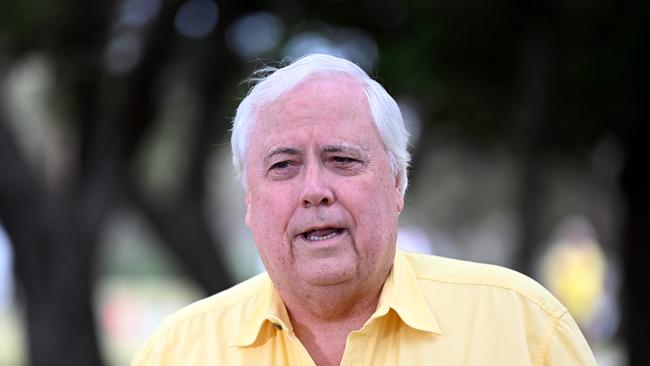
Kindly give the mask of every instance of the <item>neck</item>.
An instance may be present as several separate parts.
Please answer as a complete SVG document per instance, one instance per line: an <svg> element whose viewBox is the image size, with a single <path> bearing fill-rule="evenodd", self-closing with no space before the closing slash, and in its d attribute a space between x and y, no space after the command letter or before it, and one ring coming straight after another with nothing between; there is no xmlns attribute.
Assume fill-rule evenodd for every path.
<svg viewBox="0 0 650 366"><path fill-rule="evenodd" d="M350 333L361 328L370 317L376 309L383 284L377 288L363 293L366 296L342 296L347 292L334 288L324 288L319 291L299 297L281 295L286 306L296 335L317 365L339 365L343 355L347 338Z"/></svg>
<svg viewBox="0 0 650 366"><path fill-rule="evenodd" d="M371 300L364 303L356 303L344 310L320 306L316 309L305 309L287 306L295 334L307 350L316 365L320 366L339 365L343 356L348 335L352 332L361 328L370 317L377 307L379 293L376 293Z"/></svg>
<svg viewBox="0 0 650 366"><path fill-rule="evenodd" d="M380 288L370 291L362 297L344 297L338 292L338 296L334 294L327 296L323 296L313 297L313 295L305 294L299 298L281 295L284 301L292 321L307 325L320 326L326 326L330 324L335 324L339 325L343 323L358 322L364 323L372 314L376 309L381 291L381 286Z"/></svg>

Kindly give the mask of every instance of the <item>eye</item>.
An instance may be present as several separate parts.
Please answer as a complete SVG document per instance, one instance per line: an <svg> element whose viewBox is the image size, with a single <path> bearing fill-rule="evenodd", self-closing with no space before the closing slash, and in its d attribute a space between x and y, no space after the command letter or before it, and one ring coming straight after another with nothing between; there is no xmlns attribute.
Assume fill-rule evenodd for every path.
<svg viewBox="0 0 650 366"><path fill-rule="evenodd" d="M290 166L290 162L288 161L281 161L274 164L270 167L270 170L279 169L285 169L289 167Z"/></svg>
<svg viewBox="0 0 650 366"><path fill-rule="evenodd" d="M296 175L299 170L299 162L291 160L284 160L276 162L269 166L266 175L270 178L274 180L282 180L287 179Z"/></svg>
<svg viewBox="0 0 650 366"><path fill-rule="evenodd" d="M339 151L338 154L333 154L328 157L326 161L327 165L334 171L338 174L346 176L355 175L359 174L365 170L367 166L367 160L361 157L351 154L342 154Z"/></svg>
<svg viewBox="0 0 650 366"><path fill-rule="evenodd" d="M339 163L351 163L356 161L357 160L352 158L340 156L336 156L332 159L336 162Z"/></svg>
<svg viewBox="0 0 650 366"><path fill-rule="evenodd" d="M354 173L358 172L364 168L365 164L360 160L352 157L346 156L334 156L330 158L330 163L333 168L342 173L347 174Z"/></svg>

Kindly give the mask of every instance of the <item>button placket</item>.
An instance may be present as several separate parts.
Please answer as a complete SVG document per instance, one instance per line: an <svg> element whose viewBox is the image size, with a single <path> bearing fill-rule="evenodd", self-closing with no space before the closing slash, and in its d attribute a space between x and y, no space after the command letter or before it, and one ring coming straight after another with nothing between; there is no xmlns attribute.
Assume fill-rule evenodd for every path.
<svg viewBox="0 0 650 366"><path fill-rule="evenodd" d="M355 331L350 334L347 339L343 357L341 361L341 366L346 366L359 365L363 363L358 362L363 359L368 342L368 335L359 331Z"/></svg>

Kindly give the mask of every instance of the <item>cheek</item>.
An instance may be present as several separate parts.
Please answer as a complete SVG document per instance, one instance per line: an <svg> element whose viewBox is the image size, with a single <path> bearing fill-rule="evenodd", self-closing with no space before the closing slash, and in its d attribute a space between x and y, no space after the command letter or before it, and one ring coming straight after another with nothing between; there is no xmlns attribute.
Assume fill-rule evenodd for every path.
<svg viewBox="0 0 650 366"><path fill-rule="evenodd" d="M247 224L253 233L256 241L271 237L277 239L278 235L283 235L287 225L291 213L289 200L287 195L280 192L268 192L256 192L252 194L247 205Z"/></svg>
<svg viewBox="0 0 650 366"><path fill-rule="evenodd" d="M248 207L248 225L253 235L254 241L266 269L270 273L276 276L281 273L280 269L288 267L290 263L290 247L286 238L287 223L291 216L292 211L289 204L288 200L275 198L278 197L288 197L277 192L260 194L258 191L252 198Z"/></svg>
<svg viewBox="0 0 650 366"><path fill-rule="evenodd" d="M367 236L384 241L390 239L397 226L397 217L399 213L400 202L398 198L402 195L395 195L396 189L387 182L371 182L358 186L353 197L353 202L349 206L357 222L358 228L362 229L362 233Z"/></svg>

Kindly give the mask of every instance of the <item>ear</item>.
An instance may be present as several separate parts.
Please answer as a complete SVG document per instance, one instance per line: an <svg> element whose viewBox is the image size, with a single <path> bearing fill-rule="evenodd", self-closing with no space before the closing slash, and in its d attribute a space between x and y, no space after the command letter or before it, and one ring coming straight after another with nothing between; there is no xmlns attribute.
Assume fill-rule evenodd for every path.
<svg viewBox="0 0 650 366"><path fill-rule="evenodd" d="M401 213L404 207L404 196L401 192L400 185L401 187L401 179L399 175L398 174L395 178L396 183L395 186L396 197L397 207L397 213Z"/></svg>
<svg viewBox="0 0 650 366"><path fill-rule="evenodd" d="M245 198L246 206L245 223L250 229L251 225L251 216L250 218L251 212L251 204L252 200L250 191L247 188L246 193L246 200Z"/></svg>

